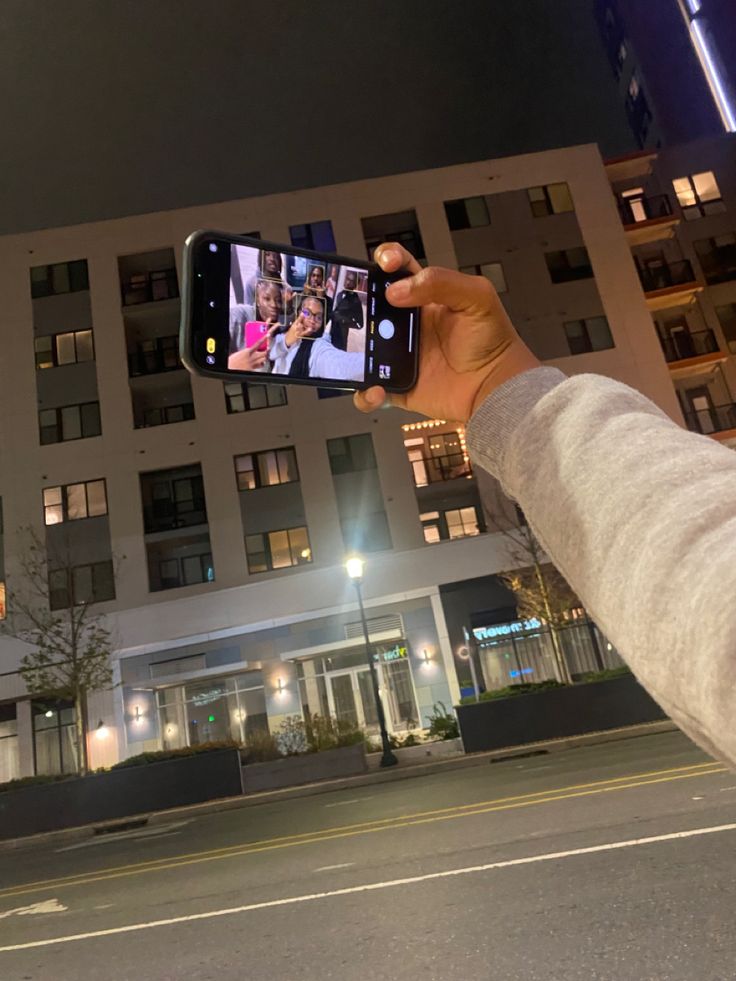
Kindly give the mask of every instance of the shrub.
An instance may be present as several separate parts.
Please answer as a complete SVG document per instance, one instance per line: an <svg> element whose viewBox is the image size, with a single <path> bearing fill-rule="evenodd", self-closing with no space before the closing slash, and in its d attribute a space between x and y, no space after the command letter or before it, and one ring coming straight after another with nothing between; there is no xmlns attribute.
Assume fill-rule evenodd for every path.
<svg viewBox="0 0 736 981"><path fill-rule="evenodd" d="M241 760L246 764L250 763L265 762L281 758L281 754L274 737L268 730L257 729L247 735L245 744L241 751Z"/></svg>
<svg viewBox="0 0 736 981"><path fill-rule="evenodd" d="M624 665L616 668L603 670L595 672L589 672L582 675L576 680L580 683L587 683L608 680L631 674L630 667Z"/></svg>
<svg viewBox="0 0 736 981"><path fill-rule="evenodd" d="M432 714L427 717L429 724L429 735L436 738L443 740L453 739L459 737L459 732L457 720L454 713L448 713L444 703L440 702L436 702L433 706Z"/></svg>
<svg viewBox="0 0 736 981"><path fill-rule="evenodd" d="M274 737L276 745L282 757L308 752L310 748L307 739L305 724L301 716L293 715L285 718Z"/></svg>
<svg viewBox="0 0 736 981"><path fill-rule="evenodd" d="M149 764L177 758L188 757L217 750L238 748L238 744L232 741L213 741L196 745L176 749L157 751L150 751L132 756L113 765L111 769L118 769Z"/></svg>
<svg viewBox="0 0 736 981"><path fill-rule="evenodd" d="M72 779L79 778L79 774L74 773L72 774L38 775L19 778L0 784L0 793L2 793L29 786L61 782Z"/></svg>

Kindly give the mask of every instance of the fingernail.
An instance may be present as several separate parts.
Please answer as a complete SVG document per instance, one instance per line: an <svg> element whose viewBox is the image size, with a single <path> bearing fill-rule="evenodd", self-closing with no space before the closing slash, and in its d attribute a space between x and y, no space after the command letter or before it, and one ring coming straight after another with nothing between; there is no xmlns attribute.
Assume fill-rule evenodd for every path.
<svg viewBox="0 0 736 981"><path fill-rule="evenodd" d="M384 399L383 393L374 389L370 389L364 393L364 398L369 405L378 407L383 403Z"/></svg>
<svg viewBox="0 0 736 981"><path fill-rule="evenodd" d="M409 297L411 290L411 284L409 279L402 279L389 285L387 292L388 297L390 301L394 300L399 301L405 300Z"/></svg>

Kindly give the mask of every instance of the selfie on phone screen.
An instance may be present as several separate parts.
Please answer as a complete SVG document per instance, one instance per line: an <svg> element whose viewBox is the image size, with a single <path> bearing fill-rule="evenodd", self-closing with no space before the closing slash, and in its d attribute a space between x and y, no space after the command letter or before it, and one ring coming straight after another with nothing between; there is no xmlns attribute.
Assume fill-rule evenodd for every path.
<svg viewBox="0 0 736 981"><path fill-rule="evenodd" d="M227 366L229 370L272 373L296 379L317 379L363 383L365 376L368 297L366 271L348 266L242 245L232 245L230 250L229 348Z"/></svg>

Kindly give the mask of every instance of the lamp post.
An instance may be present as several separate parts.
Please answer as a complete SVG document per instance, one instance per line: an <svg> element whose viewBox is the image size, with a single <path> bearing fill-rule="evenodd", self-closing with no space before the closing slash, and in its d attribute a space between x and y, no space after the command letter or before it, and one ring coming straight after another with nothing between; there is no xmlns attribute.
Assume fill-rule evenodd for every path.
<svg viewBox="0 0 736 981"><path fill-rule="evenodd" d="M345 566L346 570L356 589L365 644L366 657L370 672L382 744L382 756L380 762L381 767L396 765L398 761L391 748L385 722L385 714L380 695L378 679L370 642L362 594L362 581L364 565L363 559L357 556L347 559Z"/></svg>

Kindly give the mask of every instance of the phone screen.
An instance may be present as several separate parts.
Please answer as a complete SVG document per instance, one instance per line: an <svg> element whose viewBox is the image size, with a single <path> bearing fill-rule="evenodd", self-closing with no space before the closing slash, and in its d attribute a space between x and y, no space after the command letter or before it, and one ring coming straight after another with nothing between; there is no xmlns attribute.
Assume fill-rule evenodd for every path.
<svg viewBox="0 0 736 981"><path fill-rule="evenodd" d="M187 242L187 279L182 357L189 368L203 374L215 374L221 377L248 376L253 380L305 383L358 389L375 383L396 391L407 390L415 381L419 325L418 311L393 308L384 296L387 284L404 274L386 276L376 264L299 250L215 233L198 233Z"/></svg>

